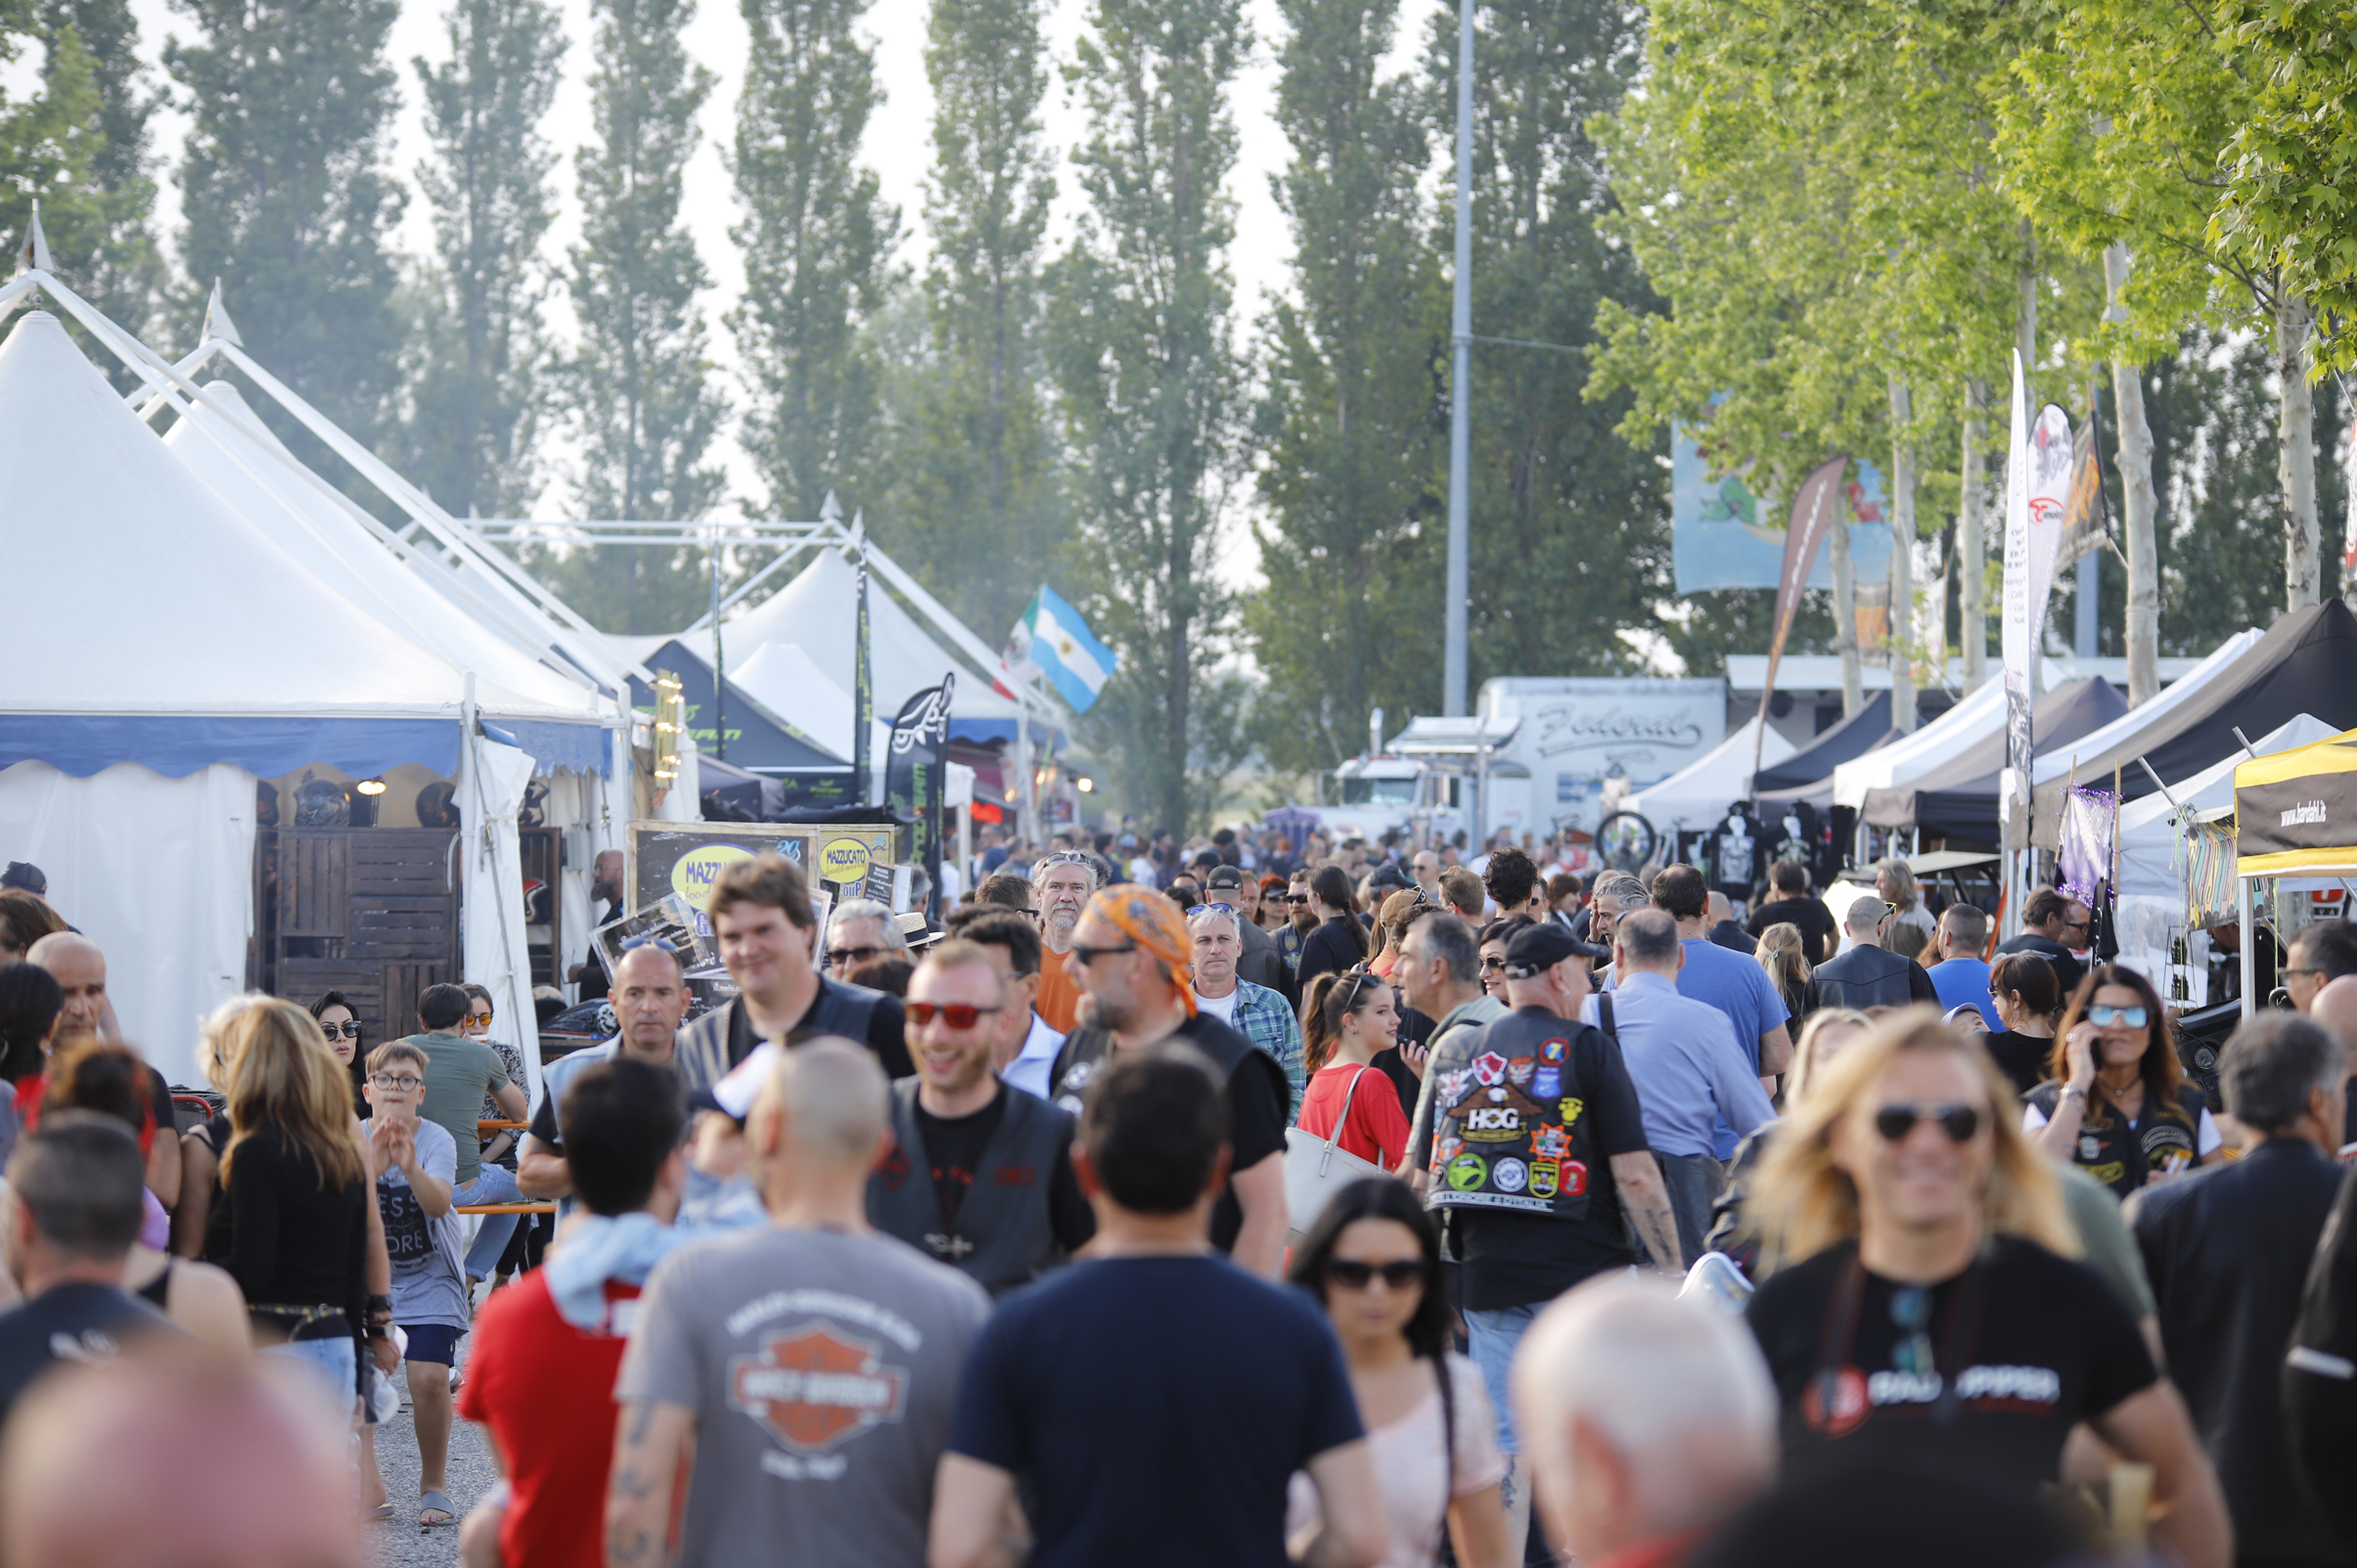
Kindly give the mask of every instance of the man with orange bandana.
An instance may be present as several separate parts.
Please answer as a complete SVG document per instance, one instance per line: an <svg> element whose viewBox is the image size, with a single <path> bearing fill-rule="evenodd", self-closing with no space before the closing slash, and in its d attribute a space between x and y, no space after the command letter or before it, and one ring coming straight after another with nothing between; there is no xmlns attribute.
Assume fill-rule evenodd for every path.
<svg viewBox="0 0 2357 1568"><path fill-rule="evenodd" d="M1098 891L1086 905L1061 962L1082 995L1078 1019L1050 1073L1051 1098L1077 1116L1089 1079L1112 1052L1181 1039L1207 1056L1224 1079L1231 1153L1227 1186L1212 1210L1210 1240L1239 1265L1273 1280L1280 1273L1289 1225L1284 1175L1285 1126L1291 1093L1281 1065L1238 1031L1198 1011L1191 986L1192 940L1181 912L1167 896L1139 884L1121 883Z"/></svg>

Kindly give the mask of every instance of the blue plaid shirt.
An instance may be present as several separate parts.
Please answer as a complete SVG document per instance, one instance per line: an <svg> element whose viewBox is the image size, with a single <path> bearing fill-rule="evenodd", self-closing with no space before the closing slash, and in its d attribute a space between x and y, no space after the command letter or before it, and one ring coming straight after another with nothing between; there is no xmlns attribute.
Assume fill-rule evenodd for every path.
<svg viewBox="0 0 2357 1568"><path fill-rule="evenodd" d="M1287 1115L1288 1126L1297 1116L1305 1091L1304 1046L1298 1022L1283 996L1274 990L1238 978L1232 1027L1275 1058L1283 1069L1291 1087L1291 1102Z"/></svg>

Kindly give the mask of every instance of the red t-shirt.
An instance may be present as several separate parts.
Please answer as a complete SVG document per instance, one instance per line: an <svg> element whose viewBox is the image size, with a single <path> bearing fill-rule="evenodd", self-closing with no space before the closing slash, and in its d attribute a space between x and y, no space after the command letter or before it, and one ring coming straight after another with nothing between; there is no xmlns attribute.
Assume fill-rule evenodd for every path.
<svg viewBox="0 0 2357 1568"><path fill-rule="evenodd" d="M459 1414L492 1429L512 1490L499 1544L505 1568L604 1568L602 1526L616 1416L612 1393L640 1287L609 1280L606 1331L584 1334L558 1314L541 1272L533 1271L491 1296L476 1317L474 1346L458 1404Z"/></svg>
<svg viewBox="0 0 2357 1568"><path fill-rule="evenodd" d="M1408 1122L1391 1080L1380 1070L1344 1062L1324 1068L1309 1080L1297 1124L1303 1131L1321 1139L1329 1137L1348 1098L1348 1117L1337 1142L1337 1147L1392 1170L1404 1157L1409 1136ZM1368 1080L1351 1092L1356 1075L1368 1075Z"/></svg>

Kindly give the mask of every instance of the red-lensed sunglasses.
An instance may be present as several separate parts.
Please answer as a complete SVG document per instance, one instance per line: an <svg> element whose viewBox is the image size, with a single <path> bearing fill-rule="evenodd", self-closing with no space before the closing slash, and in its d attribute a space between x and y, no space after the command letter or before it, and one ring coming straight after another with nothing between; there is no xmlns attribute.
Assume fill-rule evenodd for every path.
<svg viewBox="0 0 2357 1568"><path fill-rule="evenodd" d="M911 1001L903 1004L907 1021L920 1027L927 1026L938 1015L951 1029L964 1030L974 1028L981 1016L1003 1010L999 1006L981 1007L966 1004L936 1004Z"/></svg>

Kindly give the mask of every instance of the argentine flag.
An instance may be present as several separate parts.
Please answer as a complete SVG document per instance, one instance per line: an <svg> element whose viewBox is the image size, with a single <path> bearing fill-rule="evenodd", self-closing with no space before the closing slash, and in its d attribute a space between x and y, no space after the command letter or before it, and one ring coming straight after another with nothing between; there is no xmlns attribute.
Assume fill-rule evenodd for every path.
<svg viewBox="0 0 2357 1568"><path fill-rule="evenodd" d="M1117 666L1117 656L1092 634L1076 610L1045 584L1011 634L1002 657L1003 680L995 684L1010 696L1009 683L1045 676L1076 713L1089 709Z"/></svg>

